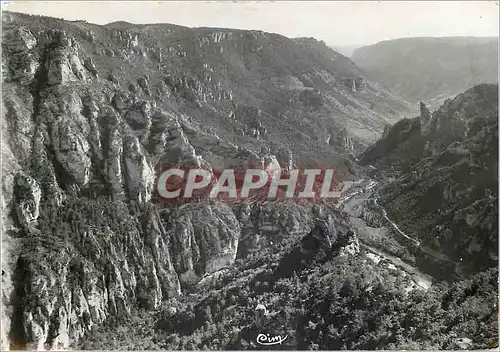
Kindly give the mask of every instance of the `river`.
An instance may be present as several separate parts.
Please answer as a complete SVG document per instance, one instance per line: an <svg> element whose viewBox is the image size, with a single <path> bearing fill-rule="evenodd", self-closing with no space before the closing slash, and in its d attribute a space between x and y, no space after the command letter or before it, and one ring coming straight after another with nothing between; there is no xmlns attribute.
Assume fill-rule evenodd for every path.
<svg viewBox="0 0 500 352"><path fill-rule="evenodd" d="M400 258L379 248L375 248L363 242L364 239L387 236L389 231L388 227L382 227L376 228L368 226L364 220L359 217L362 204L371 197L377 182L369 179L362 179L355 182L352 182L342 190L342 197L336 205L337 208L346 212L350 217L352 223L358 231L358 235L363 249L368 252L368 258L377 264L383 259L391 263L393 268L400 270L411 276L415 284L424 289L431 287L433 281L433 277L423 272L416 267L405 262ZM404 233L387 215L386 211L381 206L377 204L381 209L385 218L394 229L402 236L413 242L419 247L421 242Z"/></svg>

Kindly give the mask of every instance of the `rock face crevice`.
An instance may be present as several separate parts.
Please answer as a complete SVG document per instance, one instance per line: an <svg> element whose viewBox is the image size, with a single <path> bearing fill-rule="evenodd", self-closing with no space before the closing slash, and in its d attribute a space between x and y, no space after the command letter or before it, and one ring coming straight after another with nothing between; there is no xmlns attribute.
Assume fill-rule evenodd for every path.
<svg viewBox="0 0 500 352"><path fill-rule="evenodd" d="M23 314L23 302L26 298L26 293L25 288L26 284L26 280L28 273L24 262L21 257L16 264L15 267L12 279L15 284L13 288L11 297L2 297L10 300L10 326L4 326L5 322L2 322L2 328L8 327L8 334L7 336L10 343L5 347L16 349L23 347L28 339L26 335L26 332Z"/></svg>

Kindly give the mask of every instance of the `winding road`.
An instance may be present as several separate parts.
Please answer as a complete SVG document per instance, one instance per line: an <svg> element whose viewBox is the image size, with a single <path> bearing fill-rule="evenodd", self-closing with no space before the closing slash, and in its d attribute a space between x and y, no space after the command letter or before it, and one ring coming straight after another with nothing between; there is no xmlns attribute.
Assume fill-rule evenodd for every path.
<svg viewBox="0 0 500 352"><path fill-rule="evenodd" d="M373 228L367 225L364 220L360 219L356 213L356 206L362 204L364 200L369 199L374 188L378 182L371 180L360 180L354 184L361 185L360 189L354 190L340 199L335 207L348 213L354 226L358 229L358 233L368 235L385 236L387 229L384 231L378 228ZM374 257L375 261L382 258L388 261L397 268L411 275L415 284L427 290L432 284L433 278L429 275L421 271L416 267L405 262L400 258L381 249L370 246L365 243L361 245L365 250L371 253L369 257ZM375 200L375 204L382 210L384 217L390 225L396 230L398 234L412 241L420 247L420 242L404 233L388 216L386 211ZM384 232L382 235L380 232Z"/></svg>
<svg viewBox="0 0 500 352"><path fill-rule="evenodd" d="M384 217L398 233L405 238L409 239L417 245L422 252L432 257L441 261L445 261L453 264L458 266L460 264L452 260L445 255L437 252L431 249L422 246L420 241L407 235L398 227L396 223L389 218L385 209L377 203L378 198L375 198L374 201L377 206L382 210ZM456 274L456 276L463 279L462 275Z"/></svg>
<svg viewBox="0 0 500 352"><path fill-rule="evenodd" d="M381 206L377 203L378 199L379 198L375 198L374 201L375 205L382 210L384 218L388 221L395 230L402 236L410 240L416 244L418 246L420 246L420 241L411 237L407 235L401 230L399 228L388 216L386 210Z"/></svg>
<svg viewBox="0 0 500 352"><path fill-rule="evenodd" d="M345 190L351 190L352 186L362 186L350 192L341 198L335 208L343 210L350 215L353 223L358 229L358 231L364 232L369 234L378 232L378 230L367 225L364 220L360 219L356 211L356 206L361 205L364 200L373 199L375 204L381 211L388 225L399 235L415 244L421 252L439 261L451 263L457 267L460 265L446 256L422 245L420 241L408 235L398 227L398 225L392 220L389 217L386 210L377 202L379 198L371 198L373 190L377 183L376 181L368 179L362 179L355 182L351 182ZM371 252L381 255L392 262L397 266L401 267L402 260L401 259L381 250L364 245L369 248ZM418 270L419 269L406 263L404 270L418 275L420 281L427 282L430 276ZM460 274L455 273L456 277L463 279Z"/></svg>

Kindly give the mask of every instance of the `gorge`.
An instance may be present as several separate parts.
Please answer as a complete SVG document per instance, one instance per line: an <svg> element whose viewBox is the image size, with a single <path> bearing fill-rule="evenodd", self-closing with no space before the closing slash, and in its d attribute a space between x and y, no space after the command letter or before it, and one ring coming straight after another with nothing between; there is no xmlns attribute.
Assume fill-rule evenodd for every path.
<svg viewBox="0 0 500 352"><path fill-rule="evenodd" d="M469 349L497 348L498 186L498 85L482 83L448 99L435 111L406 102L366 75L354 62L312 38L290 38L261 31L185 27L167 24L135 24L119 22L101 25L3 11L2 72L2 349L68 350L73 349L265 349L257 344L259 334L287 336L278 349L457 349L467 337ZM171 164L192 165L212 172L226 168L245 169L257 164L272 169L332 167L344 186L340 199L310 203L292 201L226 202L204 198L183 204L157 204L154 183L162 167ZM262 304L269 311L261 320L255 307Z"/></svg>

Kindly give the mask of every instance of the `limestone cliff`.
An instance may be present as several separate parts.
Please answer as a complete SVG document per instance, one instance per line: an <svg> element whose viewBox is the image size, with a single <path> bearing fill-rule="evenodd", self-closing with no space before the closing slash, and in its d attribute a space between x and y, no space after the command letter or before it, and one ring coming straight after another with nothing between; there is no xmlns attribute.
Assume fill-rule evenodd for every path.
<svg viewBox="0 0 500 352"><path fill-rule="evenodd" d="M397 120L408 106L376 85L366 92L354 92L342 83L344 78L363 75L351 62L315 40L294 40L265 32L210 29L193 29L170 25L134 25L115 23L105 26L4 12L2 52L3 104L1 120L2 142L2 348L66 348L109 317L127 316L136 305L151 310L164 301L189 291L199 280L233 264L235 260L286 238L292 242L309 230L315 216L311 210L289 205L266 205L260 216L252 203L243 211L222 204L205 202L168 207L158 206L153 202L155 177L162 166L174 163L198 166L211 170L230 166L237 168L260 165L266 168L286 168L305 163L331 165L346 177L349 173L348 154L377 137L387 123ZM275 231L268 225L277 221L284 227Z"/></svg>
<svg viewBox="0 0 500 352"><path fill-rule="evenodd" d="M394 125L385 136L363 155L362 162L378 166L383 172L399 176L394 182L388 184L381 192L381 202L386 208L390 217L400 225L405 232L421 238L424 245L447 255L466 272L475 272L496 264L498 260L497 251L492 248L498 248L498 205L498 86L485 84L476 86L448 100L432 114L421 104L421 117L403 120Z"/></svg>

